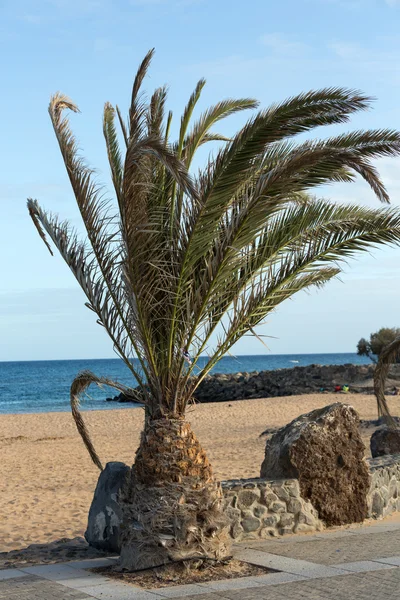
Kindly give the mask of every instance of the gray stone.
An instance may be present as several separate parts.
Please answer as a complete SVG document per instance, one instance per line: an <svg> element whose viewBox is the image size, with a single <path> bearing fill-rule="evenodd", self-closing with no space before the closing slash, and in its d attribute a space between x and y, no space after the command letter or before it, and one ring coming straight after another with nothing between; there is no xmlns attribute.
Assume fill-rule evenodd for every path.
<svg viewBox="0 0 400 600"><path fill-rule="evenodd" d="M122 516L121 509L118 502L118 496L121 489L131 468L121 462L109 462L101 473L98 480L93 499L89 512L87 529L85 533L85 538L90 545L96 548L113 552L119 552L119 533Z"/></svg>
<svg viewBox="0 0 400 600"><path fill-rule="evenodd" d="M270 509L273 512L277 513L286 512L286 504L282 502L278 501L276 501L271 504Z"/></svg>
<svg viewBox="0 0 400 600"><path fill-rule="evenodd" d="M285 487L281 485L276 485L278 486L272 486L273 492L277 495L279 499L285 502L289 501L290 499L290 495L288 491Z"/></svg>
<svg viewBox="0 0 400 600"><path fill-rule="evenodd" d="M269 507L275 502L279 500L277 495L274 493L267 490L263 491L261 500L262 499L267 507Z"/></svg>
<svg viewBox="0 0 400 600"><path fill-rule="evenodd" d="M235 507L227 506L224 511L225 513L229 518L232 522L237 521L239 521L241 517L241 511L237 508L233 508Z"/></svg>
<svg viewBox="0 0 400 600"><path fill-rule="evenodd" d="M385 507L388 504L389 498L390 497L388 488L386 486L383 486L380 488L380 492L384 502Z"/></svg>
<svg viewBox="0 0 400 600"><path fill-rule="evenodd" d="M263 525L266 527L275 527L277 524L279 520L279 518L276 514L272 514L267 517L263 518Z"/></svg>
<svg viewBox="0 0 400 600"><path fill-rule="evenodd" d="M238 497L237 495L233 495L232 499L231 500L231 506L234 508L236 508L238 504Z"/></svg>
<svg viewBox="0 0 400 600"><path fill-rule="evenodd" d="M259 505L258 505L253 508L253 512L255 517L260 518L267 514L268 510L265 506Z"/></svg>
<svg viewBox="0 0 400 600"><path fill-rule="evenodd" d="M370 441L371 454L373 458L380 456L400 453L400 431L384 428L383 428L381 429L377 429L372 435Z"/></svg>
<svg viewBox="0 0 400 600"><path fill-rule="evenodd" d="M389 496L392 498L397 498L398 494L398 483L396 478L394 477L392 477L389 483Z"/></svg>
<svg viewBox="0 0 400 600"><path fill-rule="evenodd" d="M293 525L291 526L286 526L279 529L280 536L281 535L285 535L293 533Z"/></svg>
<svg viewBox="0 0 400 600"><path fill-rule="evenodd" d="M256 489L248 490L250 489L245 489L240 491L238 495L238 507L242 509L248 508L254 504L260 497L260 491Z"/></svg>
<svg viewBox="0 0 400 600"><path fill-rule="evenodd" d="M285 513L281 515L279 523L280 527L292 527L294 523L294 515L290 513Z"/></svg>
<svg viewBox="0 0 400 600"><path fill-rule="evenodd" d="M382 516L384 507L384 501L379 491L380 490L375 490L372 494L372 498L371 505L372 516L373 516L377 517Z"/></svg>
<svg viewBox="0 0 400 600"><path fill-rule="evenodd" d="M289 512L296 514L300 512L302 509L303 505L300 499L295 498L291 498L287 504L287 508Z"/></svg>
<svg viewBox="0 0 400 600"><path fill-rule="evenodd" d="M264 539L266 539L272 537L277 537L278 535L278 531L273 527L264 527L260 530L259 535L260 537Z"/></svg>
<svg viewBox="0 0 400 600"><path fill-rule="evenodd" d="M286 482L285 483L285 487L288 491L291 497L295 498L299 498L300 496L300 489L299 482L296 480L290 480Z"/></svg>
<svg viewBox="0 0 400 600"><path fill-rule="evenodd" d="M241 525L245 533L253 532L258 530L261 524L260 520L254 517L247 517L241 521Z"/></svg>
<svg viewBox="0 0 400 600"><path fill-rule="evenodd" d="M303 510L302 510L298 516L298 523L300 524L304 524L315 527L316 523L316 519L309 513Z"/></svg>
<svg viewBox="0 0 400 600"><path fill-rule="evenodd" d="M244 531L242 527L239 522L234 522L231 527L231 535L233 539L237 539L241 537Z"/></svg>

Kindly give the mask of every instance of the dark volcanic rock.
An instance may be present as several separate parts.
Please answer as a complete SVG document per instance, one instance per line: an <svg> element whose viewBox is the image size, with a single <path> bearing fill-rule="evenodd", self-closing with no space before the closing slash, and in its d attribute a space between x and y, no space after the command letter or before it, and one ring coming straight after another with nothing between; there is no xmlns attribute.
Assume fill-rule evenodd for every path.
<svg viewBox="0 0 400 600"><path fill-rule="evenodd" d="M121 462L109 462L100 474L91 506L89 512L87 529L85 533L85 537L90 546L103 550L114 552L119 552L119 535L120 525L122 518L121 509L117 499L121 488L124 484L130 469L127 465Z"/></svg>
<svg viewBox="0 0 400 600"><path fill-rule="evenodd" d="M237 399L273 397L326 392L333 392L336 385L349 385L349 393L373 393L373 379L374 365L356 365L352 364L323 366L314 364L309 366L248 373L216 374L208 376L200 384L195 393L194 398L196 402L217 402L232 401ZM400 386L400 365L392 365L387 383L388 391L395 385ZM107 399L108 401L125 402L140 401L140 393L136 388L136 398L122 394ZM338 398L344 398L341 394Z"/></svg>
<svg viewBox="0 0 400 600"><path fill-rule="evenodd" d="M373 458L380 456L400 453L400 431L393 430L385 428L383 428L375 431L372 435L370 441L371 454Z"/></svg>
<svg viewBox="0 0 400 600"><path fill-rule="evenodd" d="M363 521L367 515L367 495L369 488L369 472L364 456L365 448L359 433L359 416L353 407L339 403L318 409L297 418L274 434L266 444L265 457L261 469L261 477L270 479L283 478L295 478L299 480L302 497L309 499L318 512L320 518L328 525L338 525Z"/></svg>

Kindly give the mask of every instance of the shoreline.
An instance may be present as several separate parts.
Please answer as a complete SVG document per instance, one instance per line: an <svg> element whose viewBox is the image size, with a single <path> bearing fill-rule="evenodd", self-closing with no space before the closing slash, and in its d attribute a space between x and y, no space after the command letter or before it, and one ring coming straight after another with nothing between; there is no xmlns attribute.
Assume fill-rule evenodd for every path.
<svg viewBox="0 0 400 600"><path fill-rule="evenodd" d="M355 369L368 366L353 353L338 355L333 353L329 355L260 355L222 358L216 369L217 373L211 375L211 380L219 384L213 388L210 384L210 375L198 388L201 397L196 400L207 401L237 400L241 398L282 396L303 393L318 392L319 388L314 385L312 390L308 384L313 381L314 377L299 378L298 371L307 370L311 364L324 366L317 368L332 368L332 362L338 370L343 364L356 365ZM92 371L105 375L132 388L136 387L136 381L131 378L126 368L118 359L101 361L94 359L90 361L56 361L6 362L0 363L0 379L2 383L2 392L0 400L0 414L27 414L52 411L63 412L69 410L69 402L70 386L77 373L90 367ZM83 408L90 410L107 410L106 398L115 396L116 391L106 387L102 390L91 387L88 398L83 397ZM230 397L226 397L222 392L229 387L224 383L222 391L220 383L225 379L230 385ZM282 382L279 376L285 372L290 372L290 379L294 379L291 386L287 377ZM238 373L242 375L246 382L234 380ZM296 359L300 362L288 361L289 358ZM268 380L275 383L268 386ZM264 379L259 376L264 373Z"/></svg>
<svg viewBox="0 0 400 600"><path fill-rule="evenodd" d="M82 536L85 530L88 512L99 473L98 469L91 461L69 412L52 412L25 414L0 414L0 446L2 457L0 468L0 551L22 548L34 543L47 543L57 539ZM199 404L189 407L186 417L209 457L216 476L220 480L251 477L258 477L264 453L266 437L258 437L265 429L281 427L301 414L339 400L337 394L312 394L297 396ZM102 462L121 461L129 465L133 463L143 423L144 411L119 408L109 411L88 411L84 414L93 442ZM364 420L376 419L376 402L373 396L355 394L350 397L342 395L340 400L352 404ZM400 412L399 400L395 398L389 402L394 415ZM368 428L363 433L364 444L368 444L373 428Z"/></svg>

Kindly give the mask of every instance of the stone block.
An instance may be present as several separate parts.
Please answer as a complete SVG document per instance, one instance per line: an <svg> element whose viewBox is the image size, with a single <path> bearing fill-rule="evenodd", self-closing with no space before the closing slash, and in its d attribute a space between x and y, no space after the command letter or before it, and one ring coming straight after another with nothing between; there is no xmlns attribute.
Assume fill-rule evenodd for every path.
<svg viewBox="0 0 400 600"><path fill-rule="evenodd" d="M262 496L261 497L266 506L270 508L271 504L279 500L277 495L271 491L268 491L268 488L267 490L262 492Z"/></svg>
<svg viewBox="0 0 400 600"><path fill-rule="evenodd" d="M389 500L390 494L389 496L389 491L388 487L384 486L383 485L380 489L380 493L382 498L384 502L384 506L387 506Z"/></svg>
<svg viewBox="0 0 400 600"><path fill-rule="evenodd" d="M270 505L270 509L272 512L279 513L286 512L287 510L286 504L283 502L279 501L275 501Z"/></svg>
<svg viewBox="0 0 400 600"><path fill-rule="evenodd" d="M290 496L294 498L299 498L300 496L300 489L299 482L296 480L290 480L285 482L285 487L288 491Z"/></svg>
<svg viewBox="0 0 400 600"><path fill-rule="evenodd" d="M289 512L296 514L300 512L302 510L303 504L301 500L297 498L291 498L287 504L287 508Z"/></svg>
<svg viewBox="0 0 400 600"><path fill-rule="evenodd" d="M306 524L315 527L316 523L316 520L314 516L313 516L309 513L303 510L299 513L297 520L299 524Z"/></svg>
<svg viewBox="0 0 400 600"><path fill-rule="evenodd" d="M268 515L268 510L265 506L258 504L257 505L253 507L253 513L255 517L260 518L264 517L267 513Z"/></svg>
<svg viewBox="0 0 400 600"><path fill-rule="evenodd" d="M388 487L389 493L389 497L392 498L397 498L398 494L398 484L397 480L393 475L389 483L389 489Z"/></svg>
<svg viewBox="0 0 400 600"><path fill-rule="evenodd" d="M237 504L239 508L244 509L251 507L260 497L260 491L257 489L245 489L240 491L238 495L238 502Z"/></svg>
<svg viewBox="0 0 400 600"><path fill-rule="evenodd" d="M277 537L278 535L278 530L273 527L263 527L259 532L259 536L264 539L267 539L271 537Z"/></svg>
<svg viewBox="0 0 400 600"><path fill-rule="evenodd" d="M371 508L372 516L377 517L379 517L383 515L384 505L385 507L384 500L381 495L379 490L374 490L372 494L371 503Z"/></svg>
<svg viewBox="0 0 400 600"><path fill-rule="evenodd" d="M241 521L241 525L245 533L248 533L256 531L260 528L261 524L260 520L254 517L246 517Z"/></svg>
<svg viewBox="0 0 400 600"><path fill-rule="evenodd" d="M239 522L234 522L231 527L231 534L232 538L236 540L240 538L243 535L244 531L242 527Z"/></svg>
<svg viewBox="0 0 400 600"><path fill-rule="evenodd" d="M294 516L293 514L289 513L284 513L280 516L279 525L281 527L291 527L293 526L295 521Z"/></svg>
<svg viewBox="0 0 400 600"><path fill-rule="evenodd" d="M269 515L262 520L263 526L267 527L274 527L278 524L279 520L279 516L276 514L273 514Z"/></svg>
<svg viewBox="0 0 400 600"><path fill-rule="evenodd" d="M287 503L290 499L290 495L287 489L282 485L278 485L276 486L272 486L273 492L278 496L279 500L281 500Z"/></svg>
<svg viewBox="0 0 400 600"><path fill-rule="evenodd" d="M291 526L287 526L280 528L279 529L279 534L283 536L283 535L292 534L294 529L293 525Z"/></svg>

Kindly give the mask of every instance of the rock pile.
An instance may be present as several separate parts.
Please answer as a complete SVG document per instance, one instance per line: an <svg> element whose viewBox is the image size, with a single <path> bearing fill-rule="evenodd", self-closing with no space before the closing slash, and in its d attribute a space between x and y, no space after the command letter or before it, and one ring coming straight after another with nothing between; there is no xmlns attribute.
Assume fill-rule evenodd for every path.
<svg viewBox="0 0 400 600"><path fill-rule="evenodd" d="M238 399L273 397L315 393L323 391L333 392L335 385L349 385L351 393L373 393L373 377L374 365L355 365L351 364L322 366L314 364L309 366L248 373L218 374L207 376L197 389L195 393L195 401L200 402L215 402L232 401ZM394 365L391 370L387 385L388 390L396 384L400 387L400 365ZM107 401L132 402L132 398L120 394L113 398L107 398Z"/></svg>

